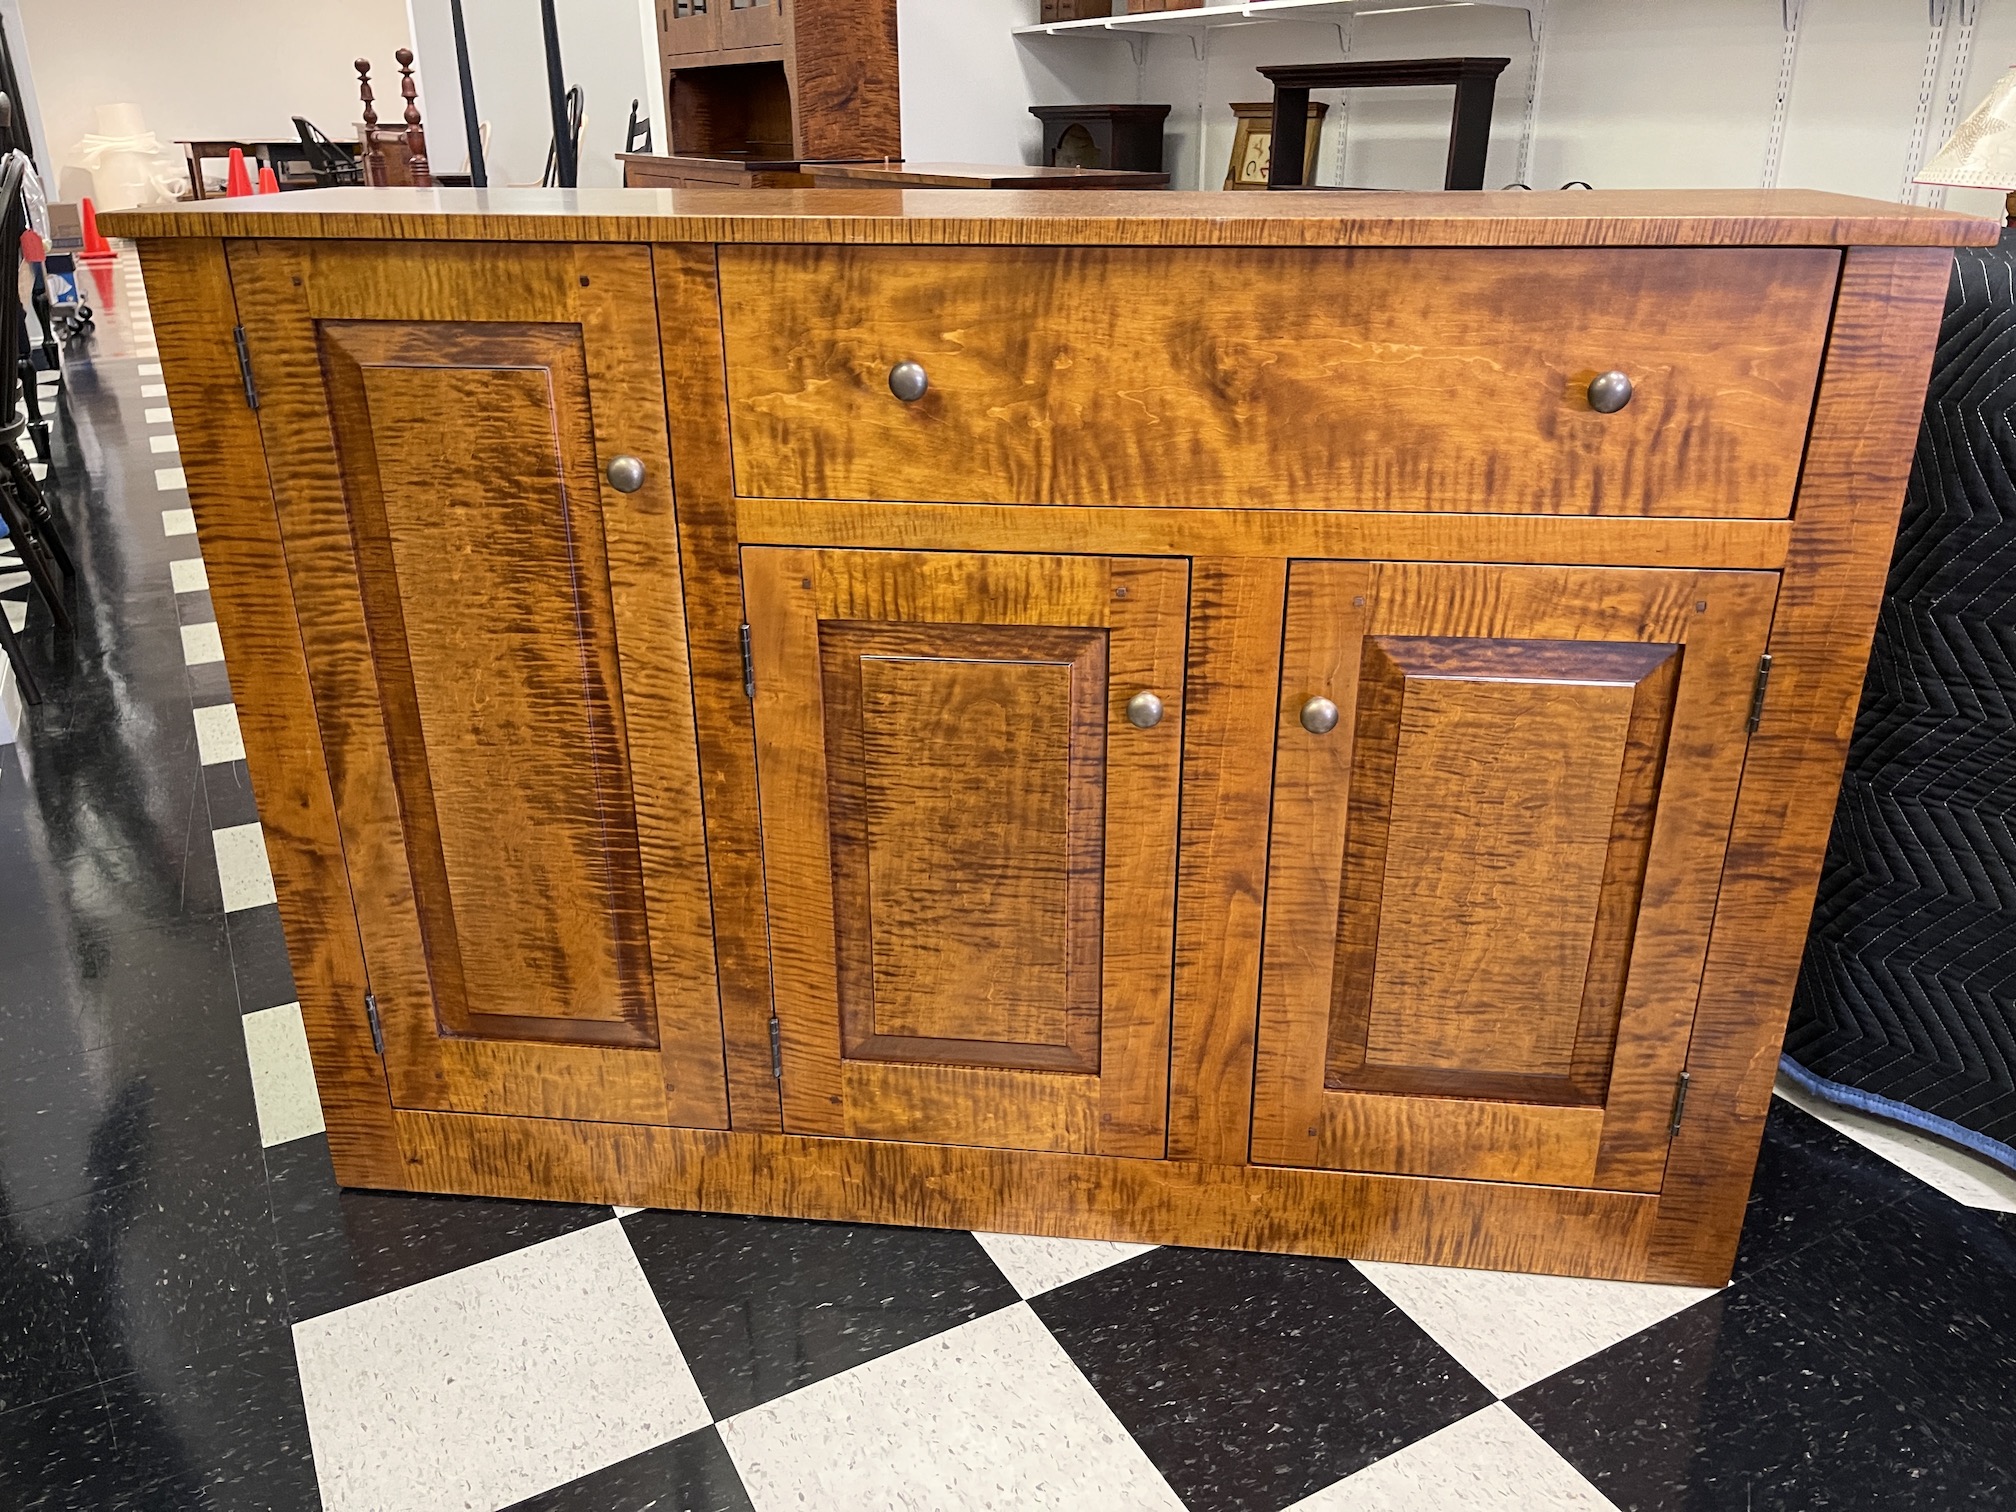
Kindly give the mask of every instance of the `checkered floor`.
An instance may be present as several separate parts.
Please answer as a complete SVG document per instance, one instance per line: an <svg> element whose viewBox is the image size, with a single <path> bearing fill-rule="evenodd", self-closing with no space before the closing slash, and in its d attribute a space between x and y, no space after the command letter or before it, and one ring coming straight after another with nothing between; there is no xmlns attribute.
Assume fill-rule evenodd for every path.
<svg viewBox="0 0 2016 1512"><path fill-rule="evenodd" d="M144 296L128 252L107 287L98 348L73 350L51 471L83 565L78 635L59 646L3 556L0 597L26 633L51 692L0 767L0 1508L539 1509L1256 1509L1747 1509L2015 1507L2016 1180L1930 1140L1789 1099L1774 1107L1735 1284L1712 1291L994 1235L342 1191L336 1188Z"/></svg>

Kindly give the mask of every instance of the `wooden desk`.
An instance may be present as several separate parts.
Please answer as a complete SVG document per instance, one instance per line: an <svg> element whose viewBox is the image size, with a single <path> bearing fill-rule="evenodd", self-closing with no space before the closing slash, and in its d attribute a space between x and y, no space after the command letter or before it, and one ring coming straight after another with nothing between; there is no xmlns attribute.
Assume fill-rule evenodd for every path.
<svg viewBox="0 0 2016 1512"><path fill-rule="evenodd" d="M362 1186L992 1229L1710 1284L1729 1274L1919 418L1954 243L1992 243L1993 222L1805 192L1301 195L347 189L106 216L140 251L339 1177Z"/></svg>
<svg viewBox="0 0 2016 1512"><path fill-rule="evenodd" d="M1101 170L1023 165L999 165L944 162L899 161L894 163L808 164L816 188L890 187L983 189L1106 190L1167 189L1170 175L1137 171Z"/></svg>

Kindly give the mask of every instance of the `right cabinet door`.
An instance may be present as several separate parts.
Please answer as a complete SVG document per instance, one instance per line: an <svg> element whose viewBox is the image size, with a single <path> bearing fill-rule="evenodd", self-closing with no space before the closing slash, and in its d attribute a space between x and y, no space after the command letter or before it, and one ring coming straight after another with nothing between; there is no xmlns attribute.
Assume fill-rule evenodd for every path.
<svg viewBox="0 0 2016 1512"><path fill-rule="evenodd" d="M1280 700L1252 1153L1258 1163L1642 1191L1659 1189L1777 583L1774 573L1368 562L1300 562L1291 567Z"/></svg>

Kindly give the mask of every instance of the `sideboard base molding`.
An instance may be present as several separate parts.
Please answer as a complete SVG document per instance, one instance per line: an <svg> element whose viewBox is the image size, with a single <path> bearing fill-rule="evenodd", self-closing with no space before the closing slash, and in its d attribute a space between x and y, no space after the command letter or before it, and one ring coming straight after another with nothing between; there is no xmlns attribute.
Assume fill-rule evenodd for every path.
<svg viewBox="0 0 2016 1512"><path fill-rule="evenodd" d="M1244 1165L1240 1166L605 1123L398 1111L394 1116L411 1190L516 1199L539 1199L1209 1247L1698 1285L1719 1285L1728 1276L1728 1256L1700 1256L1696 1265L1651 1271L1647 1262L1659 1199L1626 1193Z"/></svg>

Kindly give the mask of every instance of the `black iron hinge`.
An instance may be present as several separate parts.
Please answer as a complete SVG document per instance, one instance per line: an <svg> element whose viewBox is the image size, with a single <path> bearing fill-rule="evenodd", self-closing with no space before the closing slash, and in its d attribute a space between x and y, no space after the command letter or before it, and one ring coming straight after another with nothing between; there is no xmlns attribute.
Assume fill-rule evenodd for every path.
<svg viewBox="0 0 2016 1512"><path fill-rule="evenodd" d="M739 627L739 638L744 692L746 697L753 700L755 692L755 678L753 664L751 629L747 623L742 623Z"/></svg>
<svg viewBox="0 0 2016 1512"><path fill-rule="evenodd" d="M382 1057L386 1054L381 1020L377 1000L374 993L367 991L364 997L364 1004L375 1053Z"/></svg>
<svg viewBox="0 0 2016 1512"><path fill-rule="evenodd" d="M1677 1136L1682 1125L1690 1080L1689 1073L1683 1071L1678 1074L1669 1125L1669 1139Z"/></svg>
<svg viewBox="0 0 2016 1512"><path fill-rule="evenodd" d="M769 1028L771 1059L773 1078L781 1081L782 1075L781 1046L781 1030L779 1020L773 1015L769 1021Z"/></svg>
<svg viewBox="0 0 2016 1512"><path fill-rule="evenodd" d="M1747 733L1755 733L1760 725L1769 682L1773 658L1769 652L1759 658L1746 726Z"/></svg>
<svg viewBox="0 0 2016 1512"><path fill-rule="evenodd" d="M261 404L252 371L246 335L242 325L234 328L234 337L245 397L249 409L257 411Z"/></svg>

